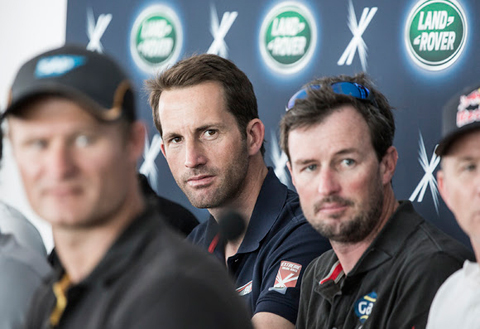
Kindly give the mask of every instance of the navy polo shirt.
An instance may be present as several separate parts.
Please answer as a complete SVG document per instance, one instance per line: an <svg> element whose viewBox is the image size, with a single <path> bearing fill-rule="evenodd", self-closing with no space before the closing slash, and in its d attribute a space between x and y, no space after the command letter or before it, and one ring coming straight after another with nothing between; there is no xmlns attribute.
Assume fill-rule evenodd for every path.
<svg viewBox="0 0 480 329"><path fill-rule="evenodd" d="M295 324L297 315L299 301L301 280L304 270L312 260L331 248L328 240L315 231L305 218L301 210L298 195L281 183L274 173L270 167L259 194L243 241L236 254L227 260L228 269L235 279L237 291L248 305L253 315L259 312L269 312L281 316ZM218 231L218 226L216 221L211 215L209 220L196 227L187 239L207 250ZM221 262L225 264L224 245L221 241L214 250L214 254Z"/></svg>

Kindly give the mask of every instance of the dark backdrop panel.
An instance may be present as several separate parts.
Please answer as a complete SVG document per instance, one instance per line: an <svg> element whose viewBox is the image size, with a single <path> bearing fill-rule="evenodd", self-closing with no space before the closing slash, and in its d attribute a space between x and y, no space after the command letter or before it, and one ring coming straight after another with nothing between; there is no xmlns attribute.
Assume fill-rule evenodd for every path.
<svg viewBox="0 0 480 329"><path fill-rule="evenodd" d="M135 62L131 50L131 33L137 18L154 5L161 5L160 16L164 17L173 11L179 20L176 27L173 19L166 18L176 36L182 31L183 39L174 39L179 46L178 57L172 58L172 62L195 53L206 53L214 40L212 29L216 18L220 26L230 19L230 25L218 39L225 46L219 54L232 60L250 77L256 91L261 119L266 125L267 152L265 158L268 165L275 167L278 175L292 188L284 160L277 146L278 124L290 96L304 84L316 77L327 75L350 74L366 71L396 109L397 134L394 142L400 156L393 184L398 199L411 199L420 213L456 238L469 245L466 235L461 231L436 190L434 149L440 134L441 107L452 95L466 86L478 82L480 75L478 56L480 52L479 28L476 18L480 13L480 3L474 0L434 1L339 0L271 1L246 0L242 1L196 0L157 1L99 0L91 1L69 0L68 5L66 41L92 46L95 51L101 49L114 57L127 68L139 93L137 100L141 118L148 124L150 143L157 132L152 121L151 113L143 87L144 80L154 76L156 69L144 70ZM261 51L265 37L260 35L264 21L271 11L282 6L298 8L285 14L277 13L278 23L282 17L301 17L296 22L304 23L302 32L291 28L285 39L305 36L305 31L315 25L316 43L310 59L300 68L291 73L278 72L268 65ZM405 37L411 12L418 7L417 20L422 15L424 26L427 22L429 14L446 12L451 21L445 28L441 20L427 32L437 36L450 33L455 26L456 43L463 35L457 26L463 27L466 34L463 49L456 48L458 55L447 67L435 70L420 66L410 55ZM203 220L208 216L206 211L193 208L176 184L161 153L155 159L156 169L148 172L152 184L159 194L183 204ZM353 37L351 26L359 25L358 40L364 47L355 47L351 63L337 64ZM314 44L310 33L305 39L309 45ZM454 7L460 7L464 15L456 14ZM443 57L445 52L424 52L431 54L436 53ZM365 54L365 62L361 62L361 54ZM290 58L278 56L279 61ZM414 31L416 37L422 32Z"/></svg>

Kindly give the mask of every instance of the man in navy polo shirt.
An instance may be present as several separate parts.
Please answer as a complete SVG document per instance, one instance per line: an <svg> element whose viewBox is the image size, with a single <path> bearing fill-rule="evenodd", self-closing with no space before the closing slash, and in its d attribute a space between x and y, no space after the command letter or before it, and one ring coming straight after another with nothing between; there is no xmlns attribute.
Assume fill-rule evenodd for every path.
<svg viewBox="0 0 480 329"><path fill-rule="evenodd" d="M260 328L294 328L296 322L301 278L306 267L310 261L330 248L328 241L316 232L305 219L301 211L297 194L290 190L278 180L271 168L267 168L263 159L264 126L258 117L257 103L252 84L244 73L231 62L216 55L203 54L183 60L147 83L150 90L150 101L156 126L163 138L162 151L177 183L195 207L208 209L211 215L209 220L198 226L189 236L190 240L213 253L224 263L235 278L237 290L249 305L255 327ZM240 236L229 240L220 238L217 222L229 209L241 215L246 225Z"/></svg>

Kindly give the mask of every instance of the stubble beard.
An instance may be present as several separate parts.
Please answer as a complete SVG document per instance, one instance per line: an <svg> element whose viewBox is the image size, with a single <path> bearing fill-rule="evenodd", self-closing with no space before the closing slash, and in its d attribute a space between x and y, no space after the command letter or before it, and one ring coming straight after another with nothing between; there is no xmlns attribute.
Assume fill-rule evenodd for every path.
<svg viewBox="0 0 480 329"><path fill-rule="evenodd" d="M215 176L217 181L220 179L218 187L213 190L205 191L197 191L189 189L185 184L182 189L192 205L197 208L206 209L223 207L231 201L236 199L243 191L246 183L246 178L249 168L249 160L246 142L242 142L242 146L241 150L234 159L233 158L223 175L219 170L204 168L194 168L194 175L199 174L210 174Z"/></svg>
<svg viewBox="0 0 480 329"><path fill-rule="evenodd" d="M342 222L329 225L322 220L313 222L311 222L312 226L322 235L332 241L340 243L356 243L362 241L372 234L379 222L383 206L384 194L381 184L376 184L375 188L372 192L372 196L369 200L367 209L365 209L351 218ZM338 202L350 206L354 205L353 201L344 199L339 197L334 196L322 200L322 202ZM316 214L318 206L315 206L315 212ZM336 219L337 215L330 218Z"/></svg>

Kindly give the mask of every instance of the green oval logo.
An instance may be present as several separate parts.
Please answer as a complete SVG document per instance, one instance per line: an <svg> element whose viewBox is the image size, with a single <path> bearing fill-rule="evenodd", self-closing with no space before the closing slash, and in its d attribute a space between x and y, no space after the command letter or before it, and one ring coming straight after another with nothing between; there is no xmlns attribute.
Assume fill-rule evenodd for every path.
<svg viewBox="0 0 480 329"><path fill-rule="evenodd" d="M138 67L148 73L156 73L164 68L178 59L183 41L183 34L181 25L178 17L175 12L168 7L163 5L155 5L147 8L138 16L134 23L130 37L130 50L133 58Z"/></svg>
<svg viewBox="0 0 480 329"><path fill-rule="evenodd" d="M279 73L288 74L296 73L305 67L312 57L316 46L317 32L316 24L309 10L305 7L297 3L289 2L284 2L272 8L263 21L260 33L259 44L262 56L267 65L273 70Z"/></svg>
<svg viewBox="0 0 480 329"><path fill-rule="evenodd" d="M405 33L405 41L409 54L416 64L427 70L436 71L442 70L450 66L458 59L464 48L466 41L468 30L467 21L462 7L455 0L429 0L419 2L411 11L408 17Z"/></svg>

